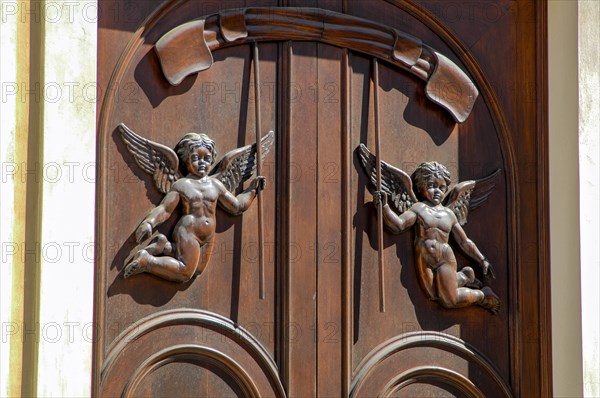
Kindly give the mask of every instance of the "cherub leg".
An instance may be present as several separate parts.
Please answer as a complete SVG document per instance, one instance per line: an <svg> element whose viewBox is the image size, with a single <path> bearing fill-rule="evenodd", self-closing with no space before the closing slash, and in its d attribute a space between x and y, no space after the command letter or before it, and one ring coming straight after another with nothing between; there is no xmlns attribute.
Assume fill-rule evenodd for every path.
<svg viewBox="0 0 600 398"><path fill-rule="evenodd" d="M435 277L435 283L440 301L443 306L447 308L458 308L475 304L481 304L485 298L484 293L480 290L472 289L458 286L456 267L449 264L442 264L437 270Z"/></svg>
<svg viewBox="0 0 600 398"><path fill-rule="evenodd" d="M466 286L475 282L475 275L474 270L470 267L465 267L460 270L462 271L457 271L457 279L458 287L461 287Z"/></svg>
<svg viewBox="0 0 600 398"><path fill-rule="evenodd" d="M174 249L173 251L174 244L171 243L164 234L158 234L152 239L151 243L136 252L134 256L126 265L124 272L124 278L128 278L130 276L141 273L146 271L149 258L148 256L160 256L164 255L173 257Z"/></svg>
<svg viewBox="0 0 600 398"><path fill-rule="evenodd" d="M180 230L180 233L175 233L175 238L177 253L177 259L169 256L158 257L154 257L155 261L149 261L146 271L166 279L178 282L185 282L191 279L195 272L201 252L201 247L195 236L189 234Z"/></svg>
<svg viewBox="0 0 600 398"><path fill-rule="evenodd" d="M171 243L164 234L159 234L151 241L153 242L144 249L150 254L154 256L161 255L173 256L175 251L174 250L174 244Z"/></svg>
<svg viewBox="0 0 600 398"><path fill-rule="evenodd" d="M417 251L416 266L420 284L421 284L427 295L430 300L437 300L437 296L435 292L434 279L434 274L432 270L427 263L427 257L421 252L417 246Z"/></svg>
<svg viewBox="0 0 600 398"><path fill-rule="evenodd" d="M138 273L145 272L151 273L167 280L178 282L185 282L191 279L196 269L201 252L201 248L200 244L194 236L187 233L184 228L181 228L174 233L175 240L175 244L178 254L177 258L169 256L156 256L152 255L146 250L140 250L131 262L126 266L124 273L125 278Z"/></svg>

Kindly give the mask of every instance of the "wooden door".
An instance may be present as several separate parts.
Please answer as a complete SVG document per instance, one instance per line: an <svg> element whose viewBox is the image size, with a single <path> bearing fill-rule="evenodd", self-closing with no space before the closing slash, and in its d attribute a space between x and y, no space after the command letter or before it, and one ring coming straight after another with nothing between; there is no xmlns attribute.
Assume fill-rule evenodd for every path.
<svg viewBox="0 0 600 398"><path fill-rule="evenodd" d="M547 234L544 26L545 6L528 2L459 2L339 1L240 2L150 1L100 2L99 29L97 259L94 394L101 396L458 396L550 396L549 309ZM218 209L215 236L205 270L185 283L171 282L145 272L123 279L123 268L136 249L135 230L146 214L163 200L151 176L142 171L120 133L121 122L145 138L172 148L190 130L211 135L218 154L256 142L256 129L275 132L274 144L261 165L268 186L248 210L236 217ZM464 230L495 267L496 279L488 282L502 303L497 315L479 306L449 309L430 299L419 282L414 229L397 235L380 226L369 177L362 167L358 149L361 143L375 153L378 140L382 159L410 174L420 162L434 160L446 165L454 182L481 178L499 170L487 200L470 215ZM170 238L185 210L180 208L157 230ZM484 278L476 264L451 241L460 267L472 265L479 280Z"/></svg>

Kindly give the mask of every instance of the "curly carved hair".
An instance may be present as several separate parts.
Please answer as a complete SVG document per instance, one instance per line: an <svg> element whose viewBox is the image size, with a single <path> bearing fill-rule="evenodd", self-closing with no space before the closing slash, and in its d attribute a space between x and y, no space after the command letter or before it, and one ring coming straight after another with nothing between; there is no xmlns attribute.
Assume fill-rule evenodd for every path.
<svg viewBox="0 0 600 398"><path fill-rule="evenodd" d="M186 176L187 172L185 163L191 152L195 149L200 147L204 147L210 150L212 157L211 165L215 163L217 155L215 147L215 141L211 139L208 135L191 132L184 135L175 147L175 151L180 159L179 167L181 174Z"/></svg>
<svg viewBox="0 0 600 398"><path fill-rule="evenodd" d="M185 162L190 153L196 148L200 147L204 147L210 150L213 158L213 164L216 158L217 154L215 148L215 141L205 134L201 134L192 132L185 135L178 143L175 148L177 154L181 161Z"/></svg>
<svg viewBox="0 0 600 398"><path fill-rule="evenodd" d="M417 188L416 193L421 201L420 194L423 188L426 188L429 179L433 177L434 178L441 178L445 180L447 186L451 184L450 174L447 168L442 164L435 161L429 162L423 162L417 166L411 177L413 184L413 186Z"/></svg>

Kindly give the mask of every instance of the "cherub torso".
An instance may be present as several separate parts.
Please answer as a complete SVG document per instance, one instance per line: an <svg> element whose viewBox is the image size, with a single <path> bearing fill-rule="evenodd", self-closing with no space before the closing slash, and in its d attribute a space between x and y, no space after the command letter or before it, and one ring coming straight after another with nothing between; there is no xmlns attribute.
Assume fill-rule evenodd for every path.
<svg viewBox="0 0 600 398"><path fill-rule="evenodd" d="M183 215L175 228L184 228L198 239L201 243L205 243L211 238L214 233L216 225L215 217L217 204L219 197L222 193L222 189L214 179L210 177L206 177L202 179L182 178L173 184L172 189L180 195L183 211Z"/></svg>
<svg viewBox="0 0 600 398"><path fill-rule="evenodd" d="M448 245L449 237L456 220L451 211L441 205L431 206L424 203L417 203L411 208L417 216L417 220L415 226L415 245L418 255L423 257L429 267L436 268L443 262L449 260L448 256L454 257L450 246Z"/></svg>

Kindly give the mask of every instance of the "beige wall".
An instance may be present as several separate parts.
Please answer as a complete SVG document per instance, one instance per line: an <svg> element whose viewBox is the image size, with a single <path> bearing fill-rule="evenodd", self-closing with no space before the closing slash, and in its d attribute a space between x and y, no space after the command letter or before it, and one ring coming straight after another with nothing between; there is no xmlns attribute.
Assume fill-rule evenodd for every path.
<svg viewBox="0 0 600 398"><path fill-rule="evenodd" d="M549 98L550 213L552 314L552 343L554 393L556 397L582 397L581 316L579 253L578 152L578 121L577 32L578 10L576 1L554 1L549 1L548 15Z"/></svg>

